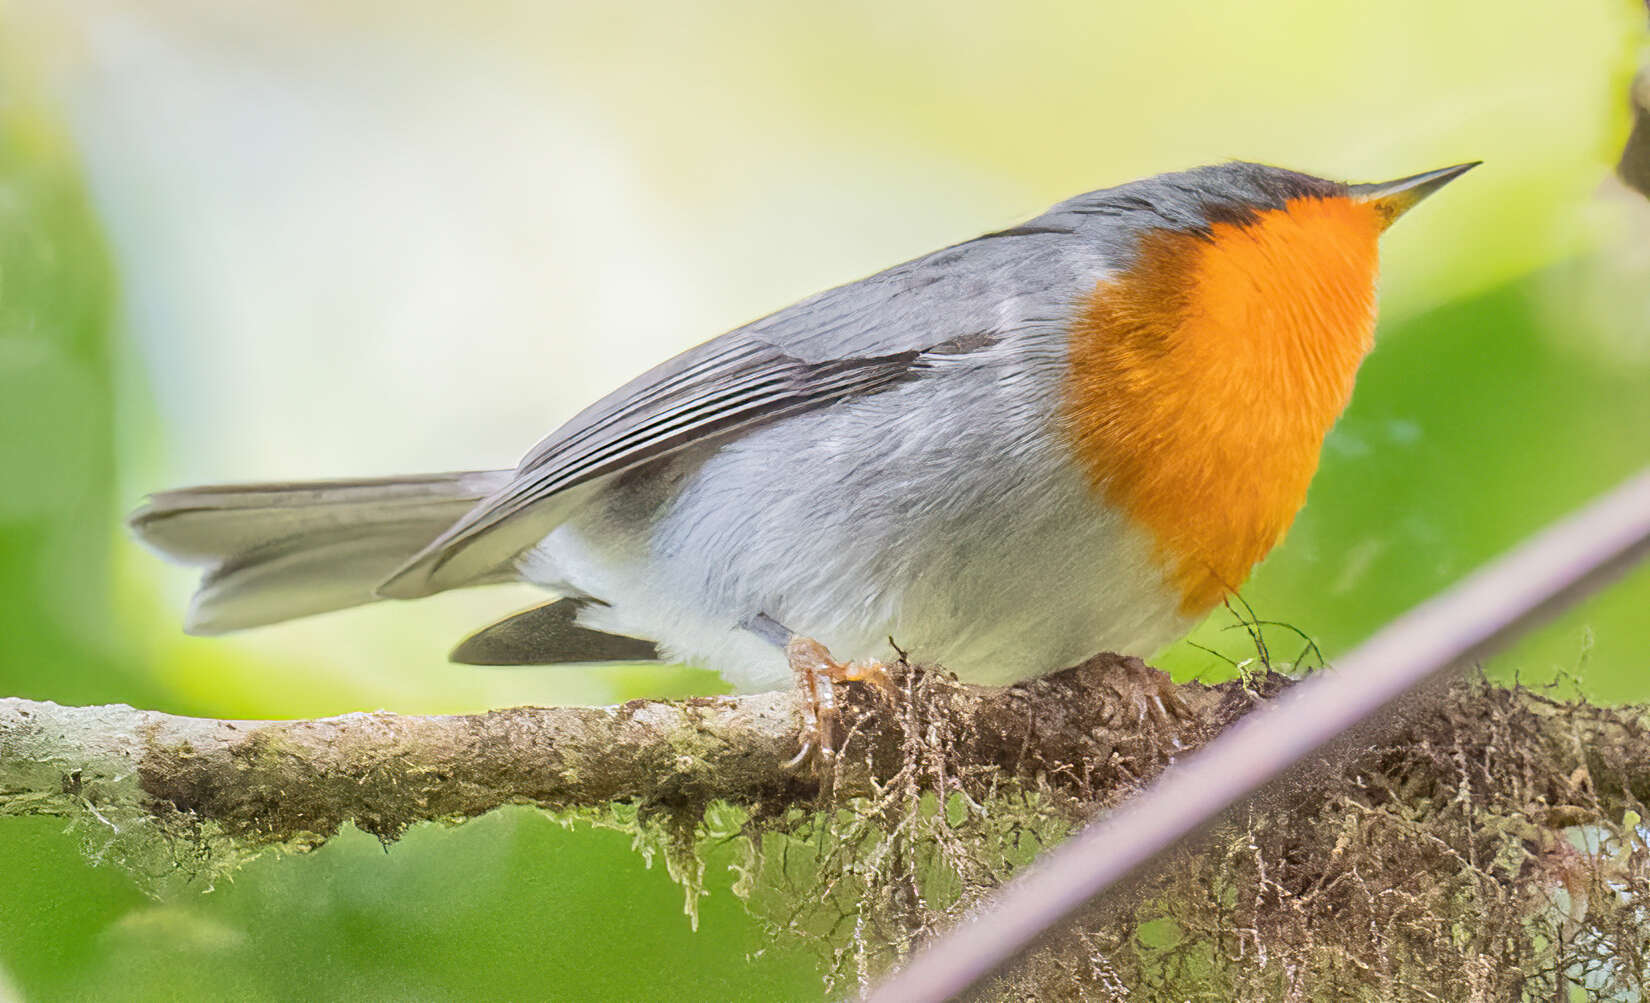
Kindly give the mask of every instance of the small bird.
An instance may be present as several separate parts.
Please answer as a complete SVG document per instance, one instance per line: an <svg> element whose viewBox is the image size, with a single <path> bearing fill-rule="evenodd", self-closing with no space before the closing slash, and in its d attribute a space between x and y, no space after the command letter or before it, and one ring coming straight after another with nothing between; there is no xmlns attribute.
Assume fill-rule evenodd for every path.
<svg viewBox="0 0 1650 1003"><path fill-rule="evenodd" d="M138 536L163 554L206 567L185 627L212 635L389 598L408 599L490 582L529 581L558 598L485 627L457 647L453 660L473 664L545 664L661 660L711 666L742 692L781 688L802 677L869 678L891 643L974 684L1003 684L1059 670L1103 651L1149 656L1180 637L1237 588L1284 534L1304 500L1325 436L1349 400L1357 370L1373 344L1379 236L1401 213L1477 164L1459 165L1382 184L1344 184L1266 165L1236 162L1154 177L1073 197L1026 223L979 237L816 295L682 353L603 397L539 443L515 469L354 480L190 488L156 494L129 521Z"/></svg>

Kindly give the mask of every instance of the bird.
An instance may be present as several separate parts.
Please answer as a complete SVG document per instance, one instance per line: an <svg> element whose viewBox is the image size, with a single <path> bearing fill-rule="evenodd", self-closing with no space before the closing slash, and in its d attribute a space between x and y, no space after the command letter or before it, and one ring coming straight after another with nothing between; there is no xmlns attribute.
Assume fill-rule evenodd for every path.
<svg viewBox="0 0 1650 1003"><path fill-rule="evenodd" d="M187 632L212 635L368 603L514 580L542 587L547 601L480 629L451 652L454 662L488 665L666 661L706 665L742 693L874 677L891 645L972 684L1000 686L1058 671L1103 652L1149 657L1181 637L1236 590L1286 532L1305 499L1327 433L1349 402L1358 368L1374 345L1379 237L1402 213L1476 165L1475 161L1377 184L1343 183L1264 164L1236 161L1168 173L1078 195L1023 223L950 246L818 294L684 351L600 398L533 447L515 468L347 480L197 487L154 493L128 520L137 537L167 557L205 569L186 616Z"/></svg>

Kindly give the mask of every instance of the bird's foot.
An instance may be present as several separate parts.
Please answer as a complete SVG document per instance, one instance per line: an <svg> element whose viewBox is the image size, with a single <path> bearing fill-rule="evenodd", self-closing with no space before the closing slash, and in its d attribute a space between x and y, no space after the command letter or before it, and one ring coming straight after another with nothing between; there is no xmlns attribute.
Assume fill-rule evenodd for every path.
<svg viewBox="0 0 1650 1003"><path fill-rule="evenodd" d="M842 717L836 686L846 683L867 684L883 701L891 704L898 692L884 664L875 660L854 661L843 664L834 660L825 646L809 638L794 635L786 644L786 657L797 681L802 716L801 749L786 766L794 769L814 759L822 768L830 767L840 749L842 738Z"/></svg>
<svg viewBox="0 0 1650 1003"><path fill-rule="evenodd" d="M1137 658L1127 658L1120 661L1107 679L1110 688L1121 698L1124 712L1133 715L1133 725L1143 725L1150 722L1159 726L1174 726L1193 719L1195 715L1179 693L1179 688L1168 674L1149 666Z"/></svg>

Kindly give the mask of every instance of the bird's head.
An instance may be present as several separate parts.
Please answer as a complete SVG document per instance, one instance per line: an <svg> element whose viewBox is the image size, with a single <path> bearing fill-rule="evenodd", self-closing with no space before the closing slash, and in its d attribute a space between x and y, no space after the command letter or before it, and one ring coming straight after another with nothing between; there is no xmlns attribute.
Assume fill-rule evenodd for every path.
<svg viewBox="0 0 1650 1003"><path fill-rule="evenodd" d="M1463 164L1382 183L1347 184L1276 167L1246 162L1231 162L1157 176L1076 197L1050 212L1076 220L1083 231L1098 238L1120 273L1113 289L1124 292L1133 284L1160 296L1169 283L1208 307L1241 306L1258 294L1277 304L1325 305L1314 291L1294 283L1308 279L1315 289L1372 305L1378 258L1377 239L1399 216L1478 163Z"/></svg>
<svg viewBox="0 0 1650 1003"><path fill-rule="evenodd" d="M1380 184L1343 184L1283 169L1248 163L1230 163L1159 176L1072 199L1055 209L1102 248L1112 270L1074 307L1068 411L1078 451L1098 488L1152 531L1182 590L1185 612L1202 612L1230 591L1279 539L1304 499L1324 437L1349 400L1356 371L1373 343L1379 235L1400 215L1475 164L1465 164Z"/></svg>

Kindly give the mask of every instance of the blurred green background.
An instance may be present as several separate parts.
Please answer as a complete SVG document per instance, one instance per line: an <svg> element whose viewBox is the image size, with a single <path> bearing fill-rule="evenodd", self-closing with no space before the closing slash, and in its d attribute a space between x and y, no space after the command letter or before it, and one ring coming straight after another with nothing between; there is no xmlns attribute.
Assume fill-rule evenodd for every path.
<svg viewBox="0 0 1650 1003"><path fill-rule="evenodd" d="M1239 156L1357 180L1379 180L1473 158L1487 162L1388 236L1379 343L1292 535L1243 593L1261 617L1294 623L1334 652L1650 459L1650 208L1608 178L1627 128L1626 81L1644 54L1644 7L1635 0L1581 0L1547 5L1399 0L1384 5L1133 3L479 5L475 4L105 2L0 4L0 694L218 716L308 716L382 707L419 713L715 690L708 672L655 668L490 672L447 665L444 653L464 631L531 598L502 589L337 614L223 640L185 639L176 627L192 576L138 551L118 523L144 492L182 483L506 466L551 426L652 360L822 288L1028 215L1067 195L1157 171ZM0 818L0 998L809 999L821 996L811 958L747 920L715 863L699 931L688 929L679 892L620 836L514 811L451 830L419 829L389 850L354 832L305 857L260 859L211 891L154 902L122 873L86 862L77 836L51 820ZM1569 673L1598 700L1650 700L1650 571L1642 571L1490 666L1535 681ZM1193 638L1239 659L1253 650L1222 612ZM1163 660L1182 674L1227 672L1217 657L1183 644Z"/></svg>

